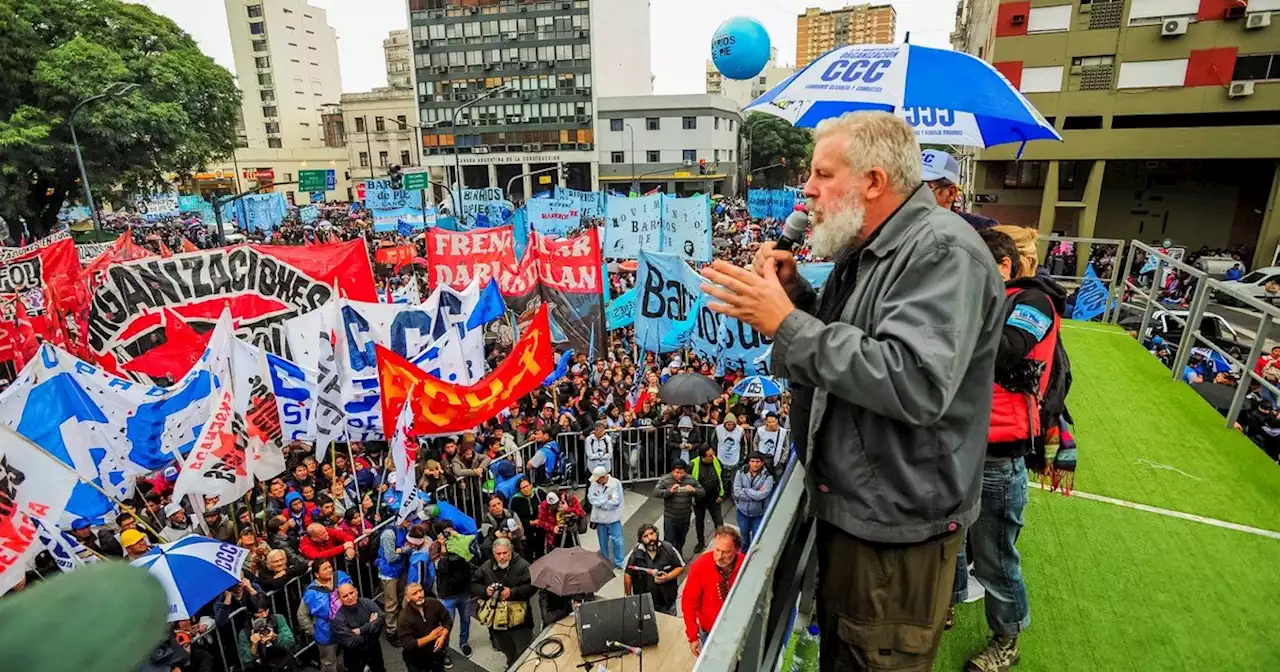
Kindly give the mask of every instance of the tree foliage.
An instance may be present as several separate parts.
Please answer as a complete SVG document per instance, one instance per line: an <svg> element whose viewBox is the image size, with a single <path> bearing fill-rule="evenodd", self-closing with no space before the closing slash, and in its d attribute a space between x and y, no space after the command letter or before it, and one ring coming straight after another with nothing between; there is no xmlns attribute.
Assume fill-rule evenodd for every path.
<svg viewBox="0 0 1280 672"><path fill-rule="evenodd" d="M17 217L24 217L35 237L47 232L66 198L81 199L81 191L68 120L76 102L103 91L112 82L134 83L140 87L124 98L111 97L85 105L76 116L76 132L96 201L114 189L127 196L159 186L165 173L188 174L216 157L229 155L234 149L240 95L232 74L201 52L193 38L164 17L143 6L112 0L0 0L0 131L0 212L16 240L22 229Z"/></svg>
<svg viewBox="0 0 1280 672"><path fill-rule="evenodd" d="M794 127L784 119L760 112L752 112L746 116L743 133L750 141L750 169L755 170L785 161L786 165L763 170L753 176L753 187L779 186L792 178L805 172L812 153L812 132L808 129Z"/></svg>

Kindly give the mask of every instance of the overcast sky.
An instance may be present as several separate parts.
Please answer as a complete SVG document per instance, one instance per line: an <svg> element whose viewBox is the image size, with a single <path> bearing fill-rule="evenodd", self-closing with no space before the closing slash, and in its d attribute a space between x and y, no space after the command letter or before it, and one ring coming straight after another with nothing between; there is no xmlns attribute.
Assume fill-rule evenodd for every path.
<svg viewBox="0 0 1280 672"><path fill-rule="evenodd" d="M711 37L719 24L731 16L750 16L763 22L783 64L795 64L795 17L811 6L832 9L855 3L845 0L651 0L652 67L656 94L701 93L704 89L704 65L709 52ZM310 0L311 5L326 9L330 25L336 27L344 93L363 91L386 84L381 42L391 30L407 28L406 0ZM224 1L220 0L136 0L171 19L194 36L203 51L234 72ZM899 42L909 30L913 44L948 48L948 33L953 29L956 0L892 0L897 13Z"/></svg>

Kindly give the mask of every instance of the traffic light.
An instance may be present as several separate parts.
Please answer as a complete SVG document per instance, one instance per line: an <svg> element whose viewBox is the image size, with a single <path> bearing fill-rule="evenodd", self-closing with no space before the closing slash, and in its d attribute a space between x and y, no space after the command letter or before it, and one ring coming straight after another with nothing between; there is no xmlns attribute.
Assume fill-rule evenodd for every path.
<svg viewBox="0 0 1280 672"><path fill-rule="evenodd" d="M403 177L401 172L402 168L399 164L393 164L388 167L388 173L390 184L392 190L401 190L403 182Z"/></svg>

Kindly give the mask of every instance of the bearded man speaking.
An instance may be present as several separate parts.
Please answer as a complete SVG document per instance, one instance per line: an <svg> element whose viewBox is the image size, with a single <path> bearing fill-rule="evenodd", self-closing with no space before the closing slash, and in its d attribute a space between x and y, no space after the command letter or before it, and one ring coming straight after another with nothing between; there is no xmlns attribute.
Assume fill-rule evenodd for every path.
<svg viewBox="0 0 1280 672"><path fill-rule="evenodd" d="M962 218L937 206L932 192L921 182L921 151L910 127L890 113L866 111L824 121L816 128L810 178L804 189L814 219L810 241L813 254L835 260L834 271L819 294L797 272L793 255L763 244L750 271L719 260L703 271L715 311L740 319L774 339L772 368L797 386L791 426L804 442L811 511L816 516L819 565L818 604L822 670L931 670L946 613L964 528L976 519L989 418L994 361L1002 325L1004 293L1000 277L983 242Z"/></svg>

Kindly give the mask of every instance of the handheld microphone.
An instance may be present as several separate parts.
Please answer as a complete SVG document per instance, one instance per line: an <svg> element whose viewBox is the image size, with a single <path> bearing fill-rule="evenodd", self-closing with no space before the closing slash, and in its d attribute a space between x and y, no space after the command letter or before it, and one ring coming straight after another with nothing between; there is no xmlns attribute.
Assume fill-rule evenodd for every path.
<svg viewBox="0 0 1280 672"><path fill-rule="evenodd" d="M634 655L640 656L642 652L640 648L631 646L612 640L607 640L606 645L611 647L625 650Z"/></svg>
<svg viewBox="0 0 1280 672"><path fill-rule="evenodd" d="M785 221L782 233L776 244L775 250L790 251L794 248L800 246L803 241L810 222L810 216L797 205L797 208Z"/></svg>

